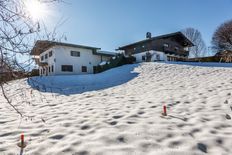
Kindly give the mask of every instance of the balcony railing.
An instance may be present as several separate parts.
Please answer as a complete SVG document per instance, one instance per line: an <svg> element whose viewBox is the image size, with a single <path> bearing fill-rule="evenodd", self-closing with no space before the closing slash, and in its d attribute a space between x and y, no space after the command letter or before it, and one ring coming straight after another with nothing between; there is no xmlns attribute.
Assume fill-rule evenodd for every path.
<svg viewBox="0 0 232 155"><path fill-rule="evenodd" d="M163 52L164 50L164 53L169 54L173 54L183 56L188 56L189 55L189 51L185 50L172 50L168 48L164 48Z"/></svg>

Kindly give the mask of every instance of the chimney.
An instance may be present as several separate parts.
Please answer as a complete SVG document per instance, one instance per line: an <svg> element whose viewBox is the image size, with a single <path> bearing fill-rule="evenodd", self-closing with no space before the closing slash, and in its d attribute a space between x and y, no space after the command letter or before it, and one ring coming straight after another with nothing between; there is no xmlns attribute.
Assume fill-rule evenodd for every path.
<svg viewBox="0 0 232 155"><path fill-rule="evenodd" d="M151 39L152 35L151 32L147 32L146 35L146 39Z"/></svg>

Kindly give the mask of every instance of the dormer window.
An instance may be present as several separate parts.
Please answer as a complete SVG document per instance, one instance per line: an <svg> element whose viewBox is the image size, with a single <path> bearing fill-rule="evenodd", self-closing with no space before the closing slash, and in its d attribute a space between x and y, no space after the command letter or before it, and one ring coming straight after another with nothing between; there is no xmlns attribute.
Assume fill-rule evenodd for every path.
<svg viewBox="0 0 232 155"><path fill-rule="evenodd" d="M45 59L49 58L48 57L48 54L45 54Z"/></svg>

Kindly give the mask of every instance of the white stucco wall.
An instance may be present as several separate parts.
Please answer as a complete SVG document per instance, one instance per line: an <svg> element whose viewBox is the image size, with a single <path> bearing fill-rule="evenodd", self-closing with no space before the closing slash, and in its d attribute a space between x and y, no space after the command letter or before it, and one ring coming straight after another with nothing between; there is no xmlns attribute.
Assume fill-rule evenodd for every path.
<svg viewBox="0 0 232 155"><path fill-rule="evenodd" d="M49 65L51 68L52 64L55 69L55 61L54 63L55 55L55 51L54 53L55 48L53 47L51 48L50 48L44 52L40 54L39 59L40 62L45 62L48 63L48 67L44 67L39 67L40 76L41 75L46 75L46 69L47 71L47 75L55 75L55 72L51 72L51 70L49 73L48 69ZM45 74L41 74L41 70L43 70L43 68L45 69ZM52 51L52 55L53 56L49 57L49 52ZM48 58L46 60L45 58L45 54L48 54ZM42 61L41 60L41 56L44 56L44 60Z"/></svg>
<svg viewBox="0 0 232 155"><path fill-rule="evenodd" d="M54 72L52 73L48 73L48 75L63 75L82 74L88 74L93 73L93 66L97 66L101 61L107 61L111 58L110 57L97 55L93 55L93 53L91 49L78 48L62 46L56 46L54 47L49 49L41 54L40 57L45 54L52 50L53 51L53 55L52 57L48 57L48 59L43 61L43 62L47 62L49 67L50 66L53 65L54 67ZM61 66L64 65L72 65L73 67L73 72L65 72L61 70ZM80 52L80 57L71 56L71 51L76 51ZM86 66L87 68L87 72L82 72L82 66Z"/></svg>
<svg viewBox="0 0 232 155"><path fill-rule="evenodd" d="M157 61L157 55L159 55L160 59L160 61L167 61L167 56L162 52L152 50L148 52L152 54L151 62L152 61ZM132 56L136 57L136 62L144 62L144 60L142 60L142 56L146 56L147 51L144 52L135 54Z"/></svg>

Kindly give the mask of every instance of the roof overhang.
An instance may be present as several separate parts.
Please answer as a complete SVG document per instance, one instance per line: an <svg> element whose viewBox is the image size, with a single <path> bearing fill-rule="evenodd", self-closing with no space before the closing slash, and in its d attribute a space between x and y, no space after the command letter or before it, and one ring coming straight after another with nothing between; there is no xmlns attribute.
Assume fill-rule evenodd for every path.
<svg viewBox="0 0 232 155"><path fill-rule="evenodd" d="M135 46L139 44L147 42L151 42L151 41L160 39L173 38L178 40L176 41L180 41L181 44L185 47L191 47L195 45L181 32L174 32L176 33L165 34L167 35L162 35L150 38L151 39L147 39L140 41L130 44L120 47L117 49L115 50L123 50L129 47Z"/></svg>
<svg viewBox="0 0 232 155"><path fill-rule="evenodd" d="M50 48L56 46L64 46L68 47L81 48L95 50L100 50L101 48L87 46L81 45L72 44L59 42L44 40L40 40L36 41L36 42L33 48L34 49L32 49L30 54L33 55L39 55Z"/></svg>

